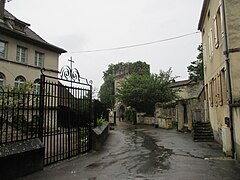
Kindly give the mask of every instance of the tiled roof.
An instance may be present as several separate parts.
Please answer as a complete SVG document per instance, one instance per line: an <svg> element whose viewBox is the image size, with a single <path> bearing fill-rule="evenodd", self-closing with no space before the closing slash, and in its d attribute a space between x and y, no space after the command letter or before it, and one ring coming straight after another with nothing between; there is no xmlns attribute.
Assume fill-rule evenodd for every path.
<svg viewBox="0 0 240 180"><path fill-rule="evenodd" d="M32 30L29 28L30 24L28 24L18 19L6 10L5 10L4 14L5 18L5 21L0 21L0 32L4 34L6 34L13 37L18 38L24 41L49 50L59 53L63 53L67 52L67 51L63 49L49 43L42 38ZM15 29L14 29L8 21L11 21L18 22L24 25L25 26L25 30L22 32Z"/></svg>

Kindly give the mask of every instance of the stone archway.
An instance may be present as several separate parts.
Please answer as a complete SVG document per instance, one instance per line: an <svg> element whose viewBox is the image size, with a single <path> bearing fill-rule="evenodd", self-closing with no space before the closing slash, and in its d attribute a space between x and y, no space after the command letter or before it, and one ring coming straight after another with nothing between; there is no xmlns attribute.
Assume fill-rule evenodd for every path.
<svg viewBox="0 0 240 180"><path fill-rule="evenodd" d="M118 121L124 120L125 109L125 105L123 103L119 102L117 104L116 102L115 108L114 108L116 113L116 117L120 120Z"/></svg>

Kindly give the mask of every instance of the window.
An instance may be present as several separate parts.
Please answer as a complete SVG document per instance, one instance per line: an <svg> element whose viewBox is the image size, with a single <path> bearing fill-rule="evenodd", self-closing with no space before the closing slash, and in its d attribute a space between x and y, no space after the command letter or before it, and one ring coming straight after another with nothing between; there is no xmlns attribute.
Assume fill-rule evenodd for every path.
<svg viewBox="0 0 240 180"><path fill-rule="evenodd" d="M213 35L212 30L211 28L208 34L208 41L209 41L208 45L209 47L208 46L209 50L209 58L211 59L213 55Z"/></svg>
<svg viewBox="0 0 240 180"><path fill-rule="evenodd" d="M219 8L215 16L214 17L214 38L215 48L217 49L219 46L219 42L221 38L221 15L220 8Z"/></svg>
<svg viewBox="0 0 240 180"><path fill-rule="evenodd" d="M36 94L40 94L40 79L36 79L34 82L34 92L32 93Z"/></svg>
<svg viewBox="0 0 240 180"><path fill-rule="evenodd" d="M220 74L219 72L217 77L218 83L218 89L219 87L218 92L218 102L221 107L223 105L222 92L222 76L221 78L222 75L220 70Z"/></svg>
<svg viewBox="0 0 240 180"><path fill-rule="evenodd" d="M43 67L44 54L39 52L35 52L35 63L34 61L35 66L42 67Z"/></svg>
<svg viewBox="0 0 240 180"><path fill-rule="evenodd" d="M229 99L228 98L228 93L226 81L226 76L225 69L223 68L220 73L221 73L221 84L222 88L221 89L222 93L221 91L222 95L221 95L222 97L222 105L226 105Z"/></svg>
<svg viewBox="0 0 240 180"><path fill-rule="evenodd" d="M208 68L207 67L207 52L206 45L207 44L203 43L203 58L204 62L203 60L204 69ZM206 73L206 71L203 72Z"/></svg>
<svg viewBox="0 0 240 180"><path fill-rule="evenodd" d="M7 43L6 42L0 41L0 58L6 58L7 48Z"/></svg>
<svg viewBox="0 0 240 180"><path fill-rule="evenodd" d="M26 63L27 57L27 48L21 47L22 46L17 46L17 53L16 58L17 62Z"/></svg>
<svg viewBox="0 0 240 180"><path fill-rule="evenodd" d="M15 80L15 87L20 88L21 88L26 81L26 79L22 76L18 76Z"/></svg>
<svg viewBox="0 0 240 180"><path fill-rule="evenodd" d="M205 97L204 97L206 102L208 103L208 84L206 84L205 87Z"/></svg>
<svg viewBox="0 0 240 180"><path fill-rule="evenodd" d="M215 106L217 107L218 106L219 94L219 86L217 78L218 80L217 76L218 78L218 73L216 77L214 77L214 86L215 100Z"/></svg>
<svg viewBox="0 0 240 180"><path fill-rule="evenodd" d="M0 73L0 93L3 89L3 87L5 82L5 78L4 74Z"/></svg>

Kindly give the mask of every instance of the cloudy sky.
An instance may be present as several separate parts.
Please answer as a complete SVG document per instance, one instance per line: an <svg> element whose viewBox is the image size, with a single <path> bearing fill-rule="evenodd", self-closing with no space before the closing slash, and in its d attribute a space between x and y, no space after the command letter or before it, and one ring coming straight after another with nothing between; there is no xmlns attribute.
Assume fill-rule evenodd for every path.
<svg viewBox="0 0 240 180"><path fill-rule="evenodd" d="M82 52L86 51L106 49L128 46L168 39L196 32L203 0L100 0L13 0L7 3L5 8L18 18L30 24L30 28L47 41L65 49L69 52L61 55L59 69L64 65L69 64L68 60L71 56L75 62L73 66L79 69L81 76L93 80L94 87L99 88L102 83L103 72L107 69L109 64L115 64L119 62L125 62L144 61L149 64L152 73L157 73L161 70L167 71L172 66L173 75L180 76L179 80L188 78L187 67L191 61L195 60L198 53L197 48L201 41L200 33L169 41L165 41L145 46L108 51Z"/></svg>

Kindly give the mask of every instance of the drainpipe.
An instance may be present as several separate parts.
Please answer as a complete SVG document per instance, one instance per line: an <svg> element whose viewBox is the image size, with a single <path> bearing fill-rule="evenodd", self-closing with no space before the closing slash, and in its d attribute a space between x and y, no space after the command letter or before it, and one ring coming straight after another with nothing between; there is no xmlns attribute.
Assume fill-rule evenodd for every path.
<svg viewBox="0 0 240 180"><path fill-rule="evenodd" d="M234 134L234 128L232 114L232 88L231 83L230 66L229 48L228 41L227 27L226 20L225 8L225 4L224 0L221 0L222 19L223 26L224 40L224 47L223 54L225 55L226 71L226 77L228 89L229 105L228 104L229 110L229 117L230 131L231 135L232 149L232 157L234 160L235 156L235 151Z"/></svg>

